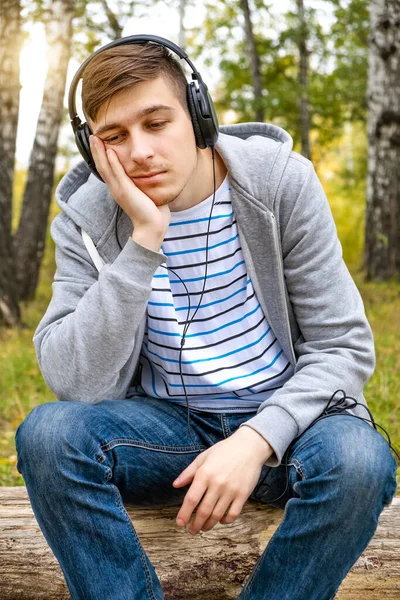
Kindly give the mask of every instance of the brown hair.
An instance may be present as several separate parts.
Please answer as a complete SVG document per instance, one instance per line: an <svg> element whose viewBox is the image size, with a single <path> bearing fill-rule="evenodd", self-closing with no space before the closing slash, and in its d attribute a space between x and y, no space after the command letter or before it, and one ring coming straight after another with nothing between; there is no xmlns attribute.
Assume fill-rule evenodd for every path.
<svg viewBox="0 0 400 600"><path fill-rule="evenodd" d="M82 105L85 115L94 121L100 108L105 102L109 101L114 94L131 88L139 82L151 80L163 75L174 90L184 109L188 112L186 95L187 81L183 70L180 64L164 46L148 42L144 44L133 44L117 46L101 52L90 61L83 74L82 91Z"/></svg>

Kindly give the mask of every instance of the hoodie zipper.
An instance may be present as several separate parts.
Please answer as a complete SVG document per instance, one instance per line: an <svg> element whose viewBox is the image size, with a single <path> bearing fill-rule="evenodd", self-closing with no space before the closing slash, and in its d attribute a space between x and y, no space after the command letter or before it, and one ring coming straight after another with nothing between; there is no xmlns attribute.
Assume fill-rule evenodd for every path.
<svg viewBox="0 0 400 600"><path fill-rule="evenodd" d="M278 235L276 221L274 214L271 213L272 224L273 228L273 237L274 245L279 271L279 291L281 296L284 300L284 315L285 323L288 335L289 343L291 354L291 361L293 366L295 366L297 361L296 361L292 338L289 317L287 308L285 292L284 287L284 277L283 268L280 245L278 239Z"/></svg>

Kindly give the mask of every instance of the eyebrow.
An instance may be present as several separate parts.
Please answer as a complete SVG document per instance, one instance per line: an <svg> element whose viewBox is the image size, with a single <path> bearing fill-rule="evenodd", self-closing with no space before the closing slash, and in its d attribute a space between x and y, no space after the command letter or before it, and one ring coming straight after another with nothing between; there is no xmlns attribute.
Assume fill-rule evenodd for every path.
<svg viewBox="0 0 400 600"><path fill-rule="evenodd" d="M135 118L141 118L149 115L155 112L162 110L171 112L175 112L175 109L167 105L159 104L155 104L143 109L139 111L135 114ZM99 127L93 134L97 136L108 131L122 126L118 123L112 123Z"/></svg>

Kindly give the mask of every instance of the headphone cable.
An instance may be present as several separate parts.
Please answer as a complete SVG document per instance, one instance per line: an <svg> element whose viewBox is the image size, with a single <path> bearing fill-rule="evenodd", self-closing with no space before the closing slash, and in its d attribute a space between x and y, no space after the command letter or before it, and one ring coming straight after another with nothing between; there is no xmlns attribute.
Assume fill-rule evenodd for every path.
<svg viewBox="0 0 400 600"><path fill-rule="evenodd" d="M216 187L215 156L215 150L214 146L211 146L213 171L213 197L209 216L206 241L205 272L202 291L198 304L190 320L186 324L184 328L180 344L179 361L179 368L181 380L185 396L187 408L187 417L188 431L194 446L197 446L193 438L190 422L190 411L189 402L184 381L182 370L182 352L185 341L185 337L190 325L193 321L195 316L196 315L201 304L205 289L207 277L208 263L208 245L211 219L215 201ZM188 315L189 317L190 303L189 294L188 296L189 307Z"/></svg>
<svg viewBox="0 0 400 600"><path fill-rule="evenodd" d="M165 265L159 265L169 271L171 271L181 282L185 289L188 301L188 309L183 330L182 337L180 342L179 357L179 372L183 389L184 391L187 409L187 417L188 431L194 446L197 445L193 437L190 422L190 410L188 397L182 371L182 352L186 339L186 335L190 325L193 321L201 304L205 289L207 277L208 265L208 245L211 220L215 201L216 189L215 151L215 147L211 145L213 173L213 197L209 216L206 239L205 273L203 282L203 286L198 304L191 318L189 320L191 307L190 300L190 295L185 283L175 271ZM118 222L122 211L121 207L117 203L117 207L115 223L115 233L118 245L122 251L122 248L118 235Z"/></svg>

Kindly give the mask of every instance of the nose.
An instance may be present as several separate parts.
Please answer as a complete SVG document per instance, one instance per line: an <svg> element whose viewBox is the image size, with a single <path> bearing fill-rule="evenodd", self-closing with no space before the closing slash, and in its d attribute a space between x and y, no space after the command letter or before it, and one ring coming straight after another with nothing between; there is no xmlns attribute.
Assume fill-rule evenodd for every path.
<svg viewBox="0 0 400 600"><path fill-rule="evenodd" d="M138 163L146 162L154 156L155 152L153 146L152 141L150 136L144 132L136 131L130 135L130 157L131 161Z"/></svg>

